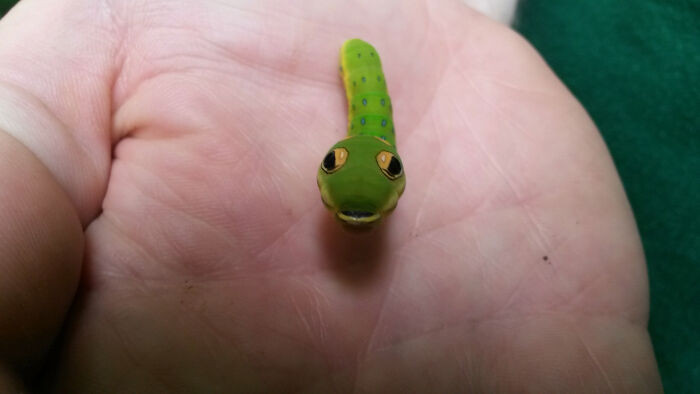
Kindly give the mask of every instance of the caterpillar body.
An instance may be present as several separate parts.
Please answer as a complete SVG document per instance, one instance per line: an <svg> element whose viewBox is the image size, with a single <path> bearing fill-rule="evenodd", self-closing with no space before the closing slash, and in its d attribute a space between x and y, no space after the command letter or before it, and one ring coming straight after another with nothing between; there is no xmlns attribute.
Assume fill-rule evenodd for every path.
<svg viewBox="0 0 700 394"><path fill-rule="evenodd" d="M359 39L345 41L340 52L340 69L347 97L348 107L348 136L334 145L325 156L318 171L317 181L323 202L345 226L354 229L367 229L379 222L394 209L405 188L405 175L401 160L396 149L395 129L392 116L393 111L379 55L373 46Z"/></svg>
<svg viewBox="0 0 700 394"><path fill-rule="evenodd" d="M348 101L348 135L374 135L387 141L391 144L395 145L394 131L391 100L388 94L385 78L383 73L379 56L371 45L363 41L355 39L347 41L341 49L341 71Z"/></svg>

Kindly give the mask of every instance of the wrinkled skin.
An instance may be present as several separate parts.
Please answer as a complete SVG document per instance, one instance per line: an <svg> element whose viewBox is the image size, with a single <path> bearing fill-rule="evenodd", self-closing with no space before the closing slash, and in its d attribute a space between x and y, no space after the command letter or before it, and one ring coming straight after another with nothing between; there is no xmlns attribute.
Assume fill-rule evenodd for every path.
<svg viewBox="0 0 700 394"><path fill-rule="evenodd" d="M22 374L55 390L71 392L189 392L301 390L311 392L531 391L535 392L660 391L660 384L647 331L648 295L644 258L633 218L609 154L589 117L532 48L515 33L453 1L326 2L248 1L25 1L0 23L0 145L2 276L0 311L0 384L17 384ZM393 101L401 156L411 182L392 217L370 234L347 234L329 216L319 198L315 178L320 158L345 133L345 98L337 72L337 48L349 37L364 37L381 49Z"/></svg>

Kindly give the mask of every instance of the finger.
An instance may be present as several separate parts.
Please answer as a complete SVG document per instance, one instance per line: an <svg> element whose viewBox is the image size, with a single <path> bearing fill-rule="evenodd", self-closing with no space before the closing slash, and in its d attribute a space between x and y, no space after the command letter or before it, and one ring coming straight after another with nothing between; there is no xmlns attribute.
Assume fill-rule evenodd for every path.
<svg viewBox="0 0 700 394"><path fill-rule="evenodd" d="M0 364L5 363L7 368L26 372L43 356L60 327L77 285L82 255L83 237L79 220L69 198L42 163L26 148L16 140L0 130L0 248Z"/></svg>
<svg viewBox="0 0 700 394"><path fill-rule="evenodd" d="M110 160L109 130L111 77L114 73L114 42L110 14L103 4L84 1L60 1L46 2L26 0L17 5L0 23L0 369L26 372L37 366L61 327L78 283L83 252L83 229L99 211L101 199L106 187Z"/></svg>

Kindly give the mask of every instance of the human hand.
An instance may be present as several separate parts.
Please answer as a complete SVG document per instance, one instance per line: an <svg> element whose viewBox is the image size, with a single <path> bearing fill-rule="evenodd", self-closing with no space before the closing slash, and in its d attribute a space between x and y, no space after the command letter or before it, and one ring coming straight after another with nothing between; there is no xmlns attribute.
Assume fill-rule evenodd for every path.
<svg viewBox="0 0 700 394"><path fill-rule="evenodd" d="M453 1L336 2L134 1L93 2L25 0L0 23L0 131L0 173L3 177L0 241L4 253L0 289L0 347L8 369L31 375L43 365L51 339L64 328L42 377L49 389L68 392L367 391L389 392L522 391L661 391L647 330L648 296L644 259L632 214L604 143L583 109L527 43L511 31ZM346 112L336 55L345 38L367 38L381 54L394 109L398 145L407 175L407 189L391 218L371 234L346 234L323 208L314 179L325 150L345 134ZM65 315L82 267L81 287L69 316Z"/></svg>

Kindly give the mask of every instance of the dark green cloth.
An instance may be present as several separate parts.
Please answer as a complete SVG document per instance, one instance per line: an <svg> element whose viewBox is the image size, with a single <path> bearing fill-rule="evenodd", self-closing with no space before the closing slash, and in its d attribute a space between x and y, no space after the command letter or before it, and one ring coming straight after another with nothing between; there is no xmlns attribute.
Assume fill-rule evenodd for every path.
<svg viewBox="0 0 700 394"><path fill-rule="evenodd" d="M626 189L640 230L647 258L651 291L651 314L649 327L666 393L699 392L700 382L700 1L682 0L523 0L519 6L516 27L539 51L559 76L592 115L608 145Z"/></svg>
<svg viewBox="0 0 700 394"><path fill-rule="evenodd" d="M4 15L16 2L15 0L0 0L0 15Z"/></svg>
<svg viewBox="0 0 700 394"><path fill-rule="evenodd" d="M666 393L696 392L700 386L700 120L700 0L523 0L519 8L516 27L539 51L591 114L608 144L625 186L639 225L648 262L651 290L651 311L650 330ZM0 0L0 15L14 4L14 0Z"/></svg>
<svg viewBox="0 0 700 394"><path fill-rule="evenodd" d="M17 1L15 0L0 0L0 16L5 14Z"/></svg>

